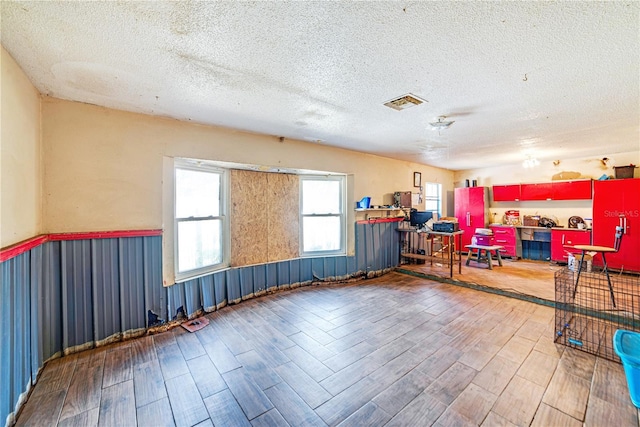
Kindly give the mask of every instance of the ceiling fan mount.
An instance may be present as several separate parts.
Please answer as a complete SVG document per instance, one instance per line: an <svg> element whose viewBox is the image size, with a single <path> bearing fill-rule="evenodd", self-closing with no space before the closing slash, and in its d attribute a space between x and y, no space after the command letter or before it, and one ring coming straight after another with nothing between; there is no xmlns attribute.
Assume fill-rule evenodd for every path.
<svg viewBox="0 0 640 427"><path fill-rule="evenodd" d="M440 130L449 128L454 122L455 121L448 121L446 120L446 116L443 115L438 117L436 122L431 122L429 123L433 130Z"/></svg>

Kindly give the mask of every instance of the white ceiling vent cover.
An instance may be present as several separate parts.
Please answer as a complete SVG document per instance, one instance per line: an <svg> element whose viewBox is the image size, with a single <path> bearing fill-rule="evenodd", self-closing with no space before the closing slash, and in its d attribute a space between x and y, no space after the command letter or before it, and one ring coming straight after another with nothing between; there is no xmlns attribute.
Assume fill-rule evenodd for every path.
<svg viewBox="0 0 640 427"><path fill-rule="evenodd" d="M391 108L399 111L407 109L414 106L422 104L425 101L412 94L407 94L386 102L385 101L384 105Z"/></svg>

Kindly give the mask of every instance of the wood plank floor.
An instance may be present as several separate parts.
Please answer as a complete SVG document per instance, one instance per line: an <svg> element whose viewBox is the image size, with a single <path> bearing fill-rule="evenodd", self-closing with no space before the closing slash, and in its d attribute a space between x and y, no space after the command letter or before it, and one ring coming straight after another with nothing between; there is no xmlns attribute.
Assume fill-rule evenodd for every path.
<svg viewBox="0 0 640 427"><path fill-rule="evenodd" d="M554 273L558 270L565 267L546 261L537 261L520 259L516 260L508 258L502 260L504 266L499 266L494 259L492 270L488 269L487 265L472 263L468 266L465 265L466 255L463 255L461 274L456 265L452 280L500 289L553 301L555 300ZM428 260L425 264L405 264L400 268L442 278L449 279L449 267L438 263L431 264Z"/></svg>
<svg viewBox="0 0 640 427"><path fill-rule="evenodd" d="M79 426L309 426L454 426L638 426L638 411L630 401L622 365L553 343L554 309L523 301L392 272L381 277L349 284L305 287L250 300L208 315L210 325L192 334L181 328L84 352L48 363L19 417L16 425Z"/></svg>

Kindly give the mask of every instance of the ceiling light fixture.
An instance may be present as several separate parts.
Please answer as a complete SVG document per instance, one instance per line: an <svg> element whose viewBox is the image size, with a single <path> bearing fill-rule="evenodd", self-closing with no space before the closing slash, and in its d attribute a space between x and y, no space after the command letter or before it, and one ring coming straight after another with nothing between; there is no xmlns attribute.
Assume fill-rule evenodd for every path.
<svg viewBox="0 0 640 427"><path fill-rule="evenodd" d="M538 159L536 158L529 157L523 161L523 167L526 168L532 168L538 166L540 163Z"/></svg>
<svg viewBox="0 0 640 427"><path fill-rule="evenodd" d="M446 129L450 127L454 122L455 121L445 121L446 117L447 116L439 116L437 120L437 122L431 122L429 123L432 128L432 129L437 130Z"/></svg>

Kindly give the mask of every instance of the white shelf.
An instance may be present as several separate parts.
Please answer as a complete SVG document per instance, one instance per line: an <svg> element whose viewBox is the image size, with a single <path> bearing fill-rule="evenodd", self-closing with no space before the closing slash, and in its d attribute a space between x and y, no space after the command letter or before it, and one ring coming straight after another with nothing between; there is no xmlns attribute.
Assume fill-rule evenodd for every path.
<svg viewBox="0 0 640 427"><path fill-rule="evenodd" d="M411 208L355 208L356 213L364 213L366 219L371 219L370 213L378 212L378 215L384 215L385 212L387 216L380 216L381 218L406 217L406 211Z"/></svg>
<svg viewBox="0 0 640 427"><path fill-rule="evenodd" d="M411 209L409 208L356 208L355 211L358 212L378 211L400 211L404 212L405 209Z"/></svg>

